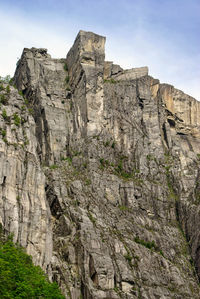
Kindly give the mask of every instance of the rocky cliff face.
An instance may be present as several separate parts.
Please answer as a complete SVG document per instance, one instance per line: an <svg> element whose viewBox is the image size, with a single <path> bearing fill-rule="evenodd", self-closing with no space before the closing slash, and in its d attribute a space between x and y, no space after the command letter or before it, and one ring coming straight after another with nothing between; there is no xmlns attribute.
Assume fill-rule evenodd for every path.
<svg viewBox="0 0 200 299"><path fill-rule="evenodd" d="M32 255L35 263L41 265L48 274L50 279L58 282L66 298L76 299L159 298L200 298L200 235L199 231L200 219L200 103L172 86L163 84L149 76L147 67L125 70L110 62L105 62L104 51L105 38L89 32L80 31L73 46L65 59L52 59L45 49L25 49L17 66L13 82L17 88L4 84L1 88L0 139L0 220L5 232L14 232L14 240L27 248L27 252Z"/></svg>

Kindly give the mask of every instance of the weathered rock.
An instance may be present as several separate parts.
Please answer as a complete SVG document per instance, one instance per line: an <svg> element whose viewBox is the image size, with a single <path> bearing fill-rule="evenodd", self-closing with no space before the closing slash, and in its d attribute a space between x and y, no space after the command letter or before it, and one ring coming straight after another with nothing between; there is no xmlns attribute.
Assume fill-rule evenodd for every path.
<svg viewBox="0 0 200 299"><path fill-rule="evenodd" d="M35 262L40 265L46 270L50 264L52 253L52 241L51 216L49 206L46 199L45 188L45 176L40 164L37 152L37 148L38 144L36 136L36 128L34 120L30 110L26 106L24 98L11 86L8 92L0 92L8 101L1 106L0 125L0 182L0 222L6 232L12 232L14 235L14 241L18 242L23 246L27 248L27 252L32 255ZM6 85L4 87L6 91Z"/></svg>
<svg viewBox="0 0 200 299"><path fill-rule="evenodd" d="M105 38L90 32L80 31L66 59L52 59L45 49L25 49L19 62L15 73L14 82L23 95L24 100L13 87L7 96L8 102L1 105L1 170L0 174L1 190L0 202L1 208L1 223L6 231L14 233L16 241L20 242L33 256L34 263L41 265L52 279L58 282L66 298L107 299L128 298L200 298L200 289L198 280L200 276L199 191L199 156L200 130L199 102L169 85L163 84L149 76L147 68L124 70L118 66L104 60L104 52ZM25 120L16 125L16 112ZM5 118L4 108L6 111L9 118Z"/></svg>

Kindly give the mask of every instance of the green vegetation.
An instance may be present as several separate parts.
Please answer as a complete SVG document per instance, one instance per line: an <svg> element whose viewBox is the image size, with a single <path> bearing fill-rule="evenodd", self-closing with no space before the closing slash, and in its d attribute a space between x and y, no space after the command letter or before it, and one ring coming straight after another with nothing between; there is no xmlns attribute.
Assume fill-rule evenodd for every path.
<svg viewBox="0 0 200 299"><path fill-rule="evenodd" d="M95 225L96 223L96 218L94 218L94 216L90 213L92 212L88 211L88 216L91 222Z"/></svg>
<svg viewBox="0 0 200 299"><path fill-rule="evenodd" d="M91 138L98 140L100 140L100 139L99 135L95 135Z"/></svg>
<svg viewBox="0 0 200 299"><path fill-rule="evenodd" d="M115 141L113 141L111 145L111 146L114 150L115 146Z"/></svg>
<svg viewBox="0 0 200 299"><path fill-rule="evenodd" d="M134 177L132 173L126 172L122 170L119 170L119 168L116 169L117 172L122 178L127 179L133 179Z"/></svg>
<svg viewBox="0 0 200 299"><path fill-rule="evenodd" d="M33 115L33 108L28 108L28 111L30 115Z"/></svg>
<svg viewBox="0 0 200 299"><path fill-rule="evenodd" d="M85 183L87 185L91 185L91 180L86 178Z"/></svg>
<svg viewBox="0 0 200 299"><path fill-rule="evenodd" d="M109 79L104 79L104 83L108 83L115 84L119 81L117 81L112 78L111 79L107 80Z"/></svg>
<svg viewBox="0 0 200 299"><path fill-rule="evenodd" d="M129 209L127 206L121 205L120 204L119 209L122 211L128 211Z"/></svg>
<svg viewBox="0 0 200 299"><path fill-rule="evenodd" d="M65 81L68 85L70 79L69 75L67 75L65 79Z"/></svg>
<svg viewBox="0 0 200 299"><path fill-rule="evenodd" d="M116 168L115 169L115 173L125 179L130 179L132 178L133 180L134 176L134 173L132 172L128 172L123 169L123 162L121 158Z"/></svg>
<svg viewBox="0 0 200 299"><path fill-rule="evenodd" d="M59 166L54 164L49 167L51 170L57 169Z"/></svg>
<svg viewBox="0 0 200 299"><path fill-rule="evenodd" d="M29 145L29 141L27 136L25 134L24 139L24 145L26 145L24 146Z"/></svg>
<svg viewBox="0 0 200 299"><path fill-rule="evenodd" d="M134 239L135 242L142 245L143 246L151 250L154 250L164 257L163 251L159 249L159 248L156 244L154 240L150 242L151 241L147 241L143 240L136 236Z"/></svg>
<svg viewBox="0 0 200 299"><path fill-rule="evenodd" d="M19 91L18 92L20 96L24 97L23 92L21 90Z"/></svg>
<svg viewBox="0 0 200 299"><path fill-rule="evenodd" d="M2 137L4 138L6 136L6 132L7 131L3 130L1 132Z"/></svg>
<svg viewBox="0 0 200 299"><path fill-rule="evenodd" d="M133 179L135 178L135 174L134 171L129 172L124 169L124 160L128 159L127 158L126 156L121 156L118 162L118 163L114 169L116 175L117 175L123 178L124 179Z"/></svg>
<svg viewBox="0 0 200 299"><path fill-rule="evenodd" d="M10 92L10 86L8 84L6 88L6 93L9 94Z"/></svg>
<svg viewBox="0 0 200 299"><path fill-rule="evenodd" d="M108 139L107 141L103 143L105 147L108 147L110 145L110 141Z"/></svg>
<svg viewBox="0 0 200 299"><path fill-rule="evenodd" d="M82 152L80 151L76 151L72 150L73 154L73 156L78 156L82 154Z"/></svg>
<svg viewBox="0 0 200 299"><path fill-rule="evenodd" d="M100 169L103 170L104 168L109 166L110 165L109 161L104 159L105 158L101 158L99 159L100 165Z"/></svg>
<svg viewBox="0 0 200 299"><path fill-rule="evenodd" d="M24 98L24 101L25 105L28 105L29 103L28 99Z"/></svg>
<svg viewBox="0 0 200 299"><path fill-rule="evenodd" d="M8 104L8 100L6 96L7 95L1 94L0 95L0 103L4 105L7 105Z"/></svg>
<svg viewBox="0 0 200 299"><path fill-rule="evenodd" d="M21 122L21 119L17 113L14 113L13 117L14 121L14 123L16 126L20 126Z"/></svg>
<svg viewBox="0 0 200 299"><path fill-rule="evenodd" d="M125 170L124 168L123 161L128 158L125 156L121 156L118 161L118 163L117 165L103 158L100 158L99 160L100 164L99 168L102 170L104 170L106 168L113 167L109 170L113 173L121 178L125 180L130 180L130 179L134 180L137 184L139 184L143 183L143 181L139 176L138 174L140 173L139 169L137 169L133 168L130 172Z"/></svg>
<svg viewBox="0 0 200 299"><path fill-rule="evenodd" d="M3 120L7 120L8 118L7 113L5 109L3 109L2 113L2 117L5 119Z"/></svg>
<svg viewBox="0 0 200 299"><path fill-rule="evenodd" d="M148 154L146 157L148 161L150 161L154 160L154 156L152 154Z"/></svg>
<svg viewBox="0 0 200 299"><path fill-rule="evenodd" d="M69 84L70 78L69 74L67 73L66 78L65 76L66 90L68 91L72 90L71 89ZM68 67L66 63L65 62L64 69L65 71L68 72Z"/></svg>
<svg viewBox="0 0 200 299"><path fill-rule="evenodd" d="M120 291L118 290L120 289L116 287L115 286L113 290L116 292Z"/></svg>
<svg viewBox="0 0 200 299"><path fill-rule="evenodd" d="M10 78L9 83L11 85L15 88L17 87L14 85L14 78L12 78L14 77Z"/></svg>
<svg viewBox="0 0 200 299"><path fill-rule="evenodd" d="M68 161L69 164L73 163L72 162L72 158L68 156L69 157L61 157L61 161Z"/></svg>
<svg viewBox="0 0 200 299"><path fill-rule="evenodd" d="M0 298L5 299L24 299L31 298L37 299L41 298L54 299L64 299L64 297L61 293L56 283L50 283L46 277L42 270L39 266L34 266L32 262L32 258L26 254L24 249L18 245L16 245L12 242L12 238L10 236L6 241L1 235L0 244Z"/></svg>
<svg viewBox="0 0 200 299"><path fill-rule="evenodd" d="M68 71L68 67L66 62L64 65L64 70L67 71Z"/></svg>
<svg viewBox="0 0 200 299"><path fill-rule="evenodd" d="M157 249L157 247L155 243L155 241L149 242L150 241L146 242L145 240L139 239L139 237L135 237L134 240L136 243L140 244L149 249Z"/></svg>
<svg viewBox="0 0 200 299"><path fill-rule="evenodd" d="M3 140L7 145L8 143L8 141L4 136Z"/></svg>
<svg viewBox="0 0 200 299"><path fill-rule="evenodd" d="M132 260L132 256L128 253L124 255L125 258L130 264Z"/></svg>
<svg viewBox="0 0 200 299"><path fill-rule="evenodd" d="M198 205L200 202L200 184L197 180L195 191L194 194L195 196L194 199L195 197L194 204Z"/></svg>

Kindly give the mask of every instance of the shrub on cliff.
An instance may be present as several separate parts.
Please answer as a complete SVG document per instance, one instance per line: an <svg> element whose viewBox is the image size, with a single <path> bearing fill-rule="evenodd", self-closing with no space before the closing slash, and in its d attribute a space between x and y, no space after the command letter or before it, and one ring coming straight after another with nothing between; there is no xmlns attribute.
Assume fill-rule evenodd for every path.
<svg viewBox="0 0 200 299"><path fill-rule="evenodd" d="M50 283L40 267L33 265L31 257L25 253L24 249L19 246L14 244L11 238L8 238L6 241L0 240L0 298L5 299L21 299L25 298L34 299L40 298L57 299L64 299L64 295L61 295L60 291L56 283Z"/></svg>

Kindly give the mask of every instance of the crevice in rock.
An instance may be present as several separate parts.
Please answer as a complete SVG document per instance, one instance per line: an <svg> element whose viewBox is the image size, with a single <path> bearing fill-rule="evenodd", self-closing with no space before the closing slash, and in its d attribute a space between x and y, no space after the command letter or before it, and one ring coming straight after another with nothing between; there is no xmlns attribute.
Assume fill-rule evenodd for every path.
<svg viewBox="0 0 200 299"><path fill-rule="evenodd" d="M189 231L188 233L188 223L189 219L187 213L183 215L182 216L181 210L184 210L184 208L180 206L183 204L179 201L176 201L175 208L176 206L176 217L178 225L184 237L187 244L190 255L190 262L191 264L194 268L194 274L200 283L200 246L197 247L195 251L195 254L192 254L192 249L193 245L192 243L196 241L196 240L191 238L190 233Z"/></svg>
<svg viewBox="0 0 200 299"><path fill-rule="evenodd" d="M143 99L139 98L139 105L142 110L144 108L144 104Z"/></svg>
<svg viewBox="0 0 200 299"><path fill-rule="evenodd" d="M95 286L98 286L98 275L95 268L94 263L93 257L90 255L89 258L89 269L90 277L93 282Z"/></svg>
<svg viewBox="0 0 200 299"><path fill-rule="evenodd" d="M81 281L81 286L80 290L82 298L85 298L85 286L82 280Z"/></svg>
<svg viewBox="0 0 200 299"><path fill-rule="evenodd" d="M41 163L43 159L44 162L45 160L45 164L48 165L51 159L52 154L51 153L51 149L49 143L49 129L48 122L46 116L45 110L43 107L39 106L38 105L37 111L34 116L36 125L36 135L39 145L37 149L38 149L38 155L40 158Z"/></svg>
<svg viewBox="0 0 200 299"><path fill-rule="evenodd" d="M177 132L177 134L181 136L182 140L183 138L187 143L190 150L191 151L193 151L193 148L191 143L188 138L187 134L186 134L182 132Z"/></svg>
<svg viewBox="0 0 200 299"><path fill-rule="evenodd" d="M6 183L6 176L3 177L2 187L4 187Z"/></svg>
<svg viewBox="0 0 200 299"><path fill-rule="evenodd" d="M162 128L164 139L165 142L168 148L169 148L169 145L167 135L166 127L165 123L163 123Z"/></svg>
<svg viewBox="0 0 200 299"><path fill-rule="evenodd" d="M169 117L167 120L170 126L170 127L174 128L175 126L175 121L173 119L169 119Z"/></svg>
<svg viewBox="0 0 200 299"><path fill-rule="evenodd" d="M48 201L51 213L56 219L59 219L62 213L62 209L57 196L54 191L52 185L47 184L45 188L46 195L47 201Z"/></svg>

